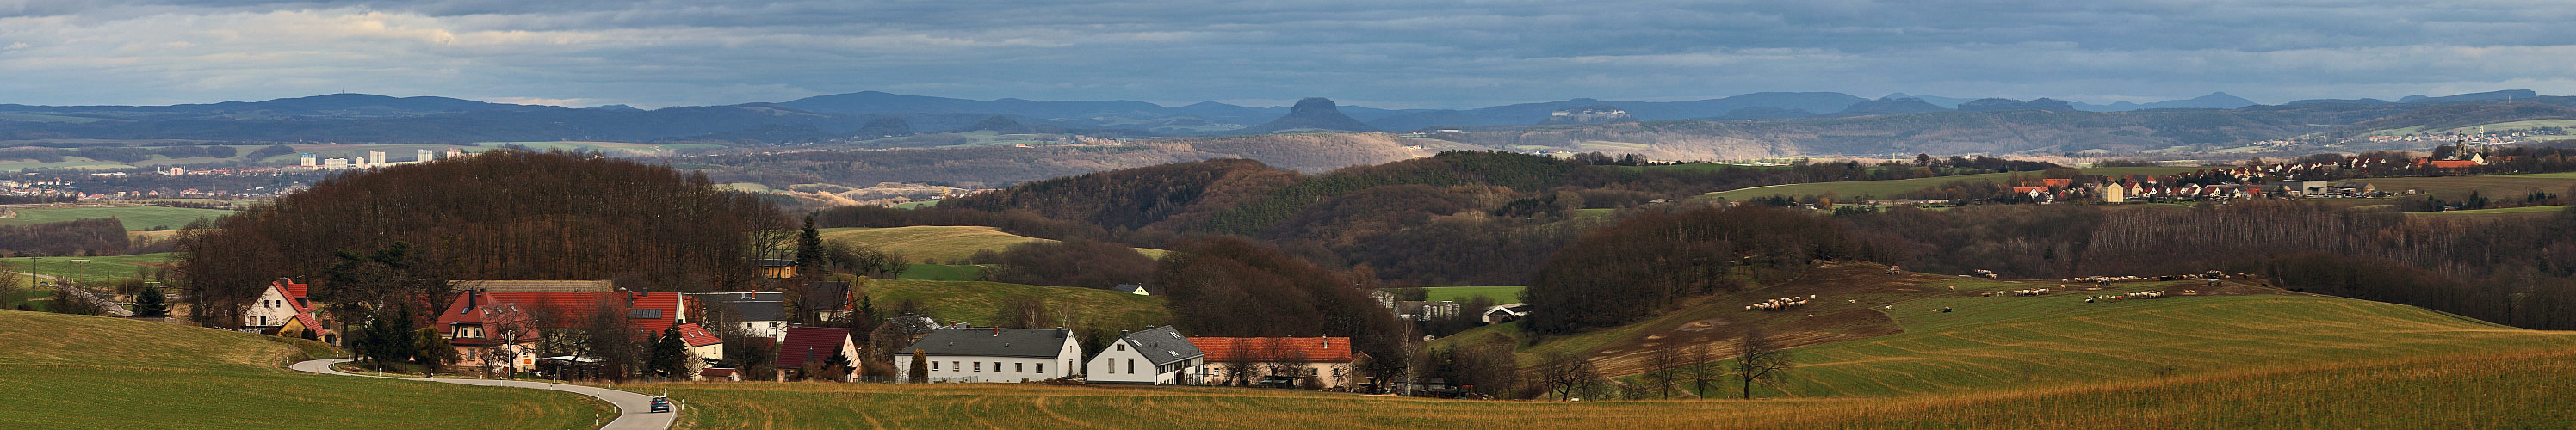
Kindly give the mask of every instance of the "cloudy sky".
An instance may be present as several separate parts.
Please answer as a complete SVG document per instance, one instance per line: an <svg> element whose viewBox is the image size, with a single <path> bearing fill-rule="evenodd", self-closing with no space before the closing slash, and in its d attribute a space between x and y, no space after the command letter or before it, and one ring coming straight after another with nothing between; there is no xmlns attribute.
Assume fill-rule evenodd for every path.
<svg viewBox="0 0 2576 430"><path fill-rule="evenodd" d="M316 1L309 2L0 0L0 104L162 104L264 99L344 92L580 106L623 104L645 107L745 103L868 90L965 98L1126 99L1177 105L1208 99L1267 107L1310 95L1383 108L1448 108L1586 97L1622 100L1704 99L1758 91L1838 91L1870 98L1893 92L1950 96L2048 97L2097 103L2165 100L2222 91L2261 102L2530 89L2553 95L2576 94L2576 8L2561 0L2420 2L2364 0L2242 1L1483 1L1452 3L1323 0L1105 1L817 1L813 2L520 0Z"/></svg>

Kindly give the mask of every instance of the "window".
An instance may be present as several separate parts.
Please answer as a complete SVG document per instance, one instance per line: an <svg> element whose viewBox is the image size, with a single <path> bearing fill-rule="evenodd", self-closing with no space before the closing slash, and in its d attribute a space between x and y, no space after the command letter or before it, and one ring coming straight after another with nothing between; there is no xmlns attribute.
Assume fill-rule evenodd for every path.
<svg viewBox="0 0 2576 430"><path fill-rule="evenodd" d="M1126 359L1126 373L1135 373L1135 359Z"/></svg>
<svg viewBox="0 0 2576 430"><path fill-rule="evenodd" d="M1002 362L994 362L994 372L1000 372L1002 368Z"/></svg>
<svg viewBox="0 0 2576 430"><path fill-rule="evenodd" d="M952 361L949 367L952 369L957 369L965 367L961 365L960 366L960 362Z"/></svg>
<svg viewBox="0 0 2576 430"><path fill-rule="evenodd" d="M1044 367L1044 363L1035 363L1035 373L1045 373Z"/></svg>
<svg viewBox="0 0 2576 430"><path fill-rule="evenodd" d="M978 363L974 366L974 370L980 372L981 370L982 365L981 367L982 362L976 362Z"/></svg>
<svg viewBox="0 0 2576 430"><path fill-rule="evenodd" d="M939 370L940 366L934 361L929 363L931 367L930 370Z"/></svg>
<svg viewBox="0 0 2576 430"><path fill-rule="evenodd" d="M1021 363L1013 363L1013 368L1015 373L1025 373L1025 365Z"/></svg>
<svg viewBox="0 0 2576 430"><path fill-rule="evenodd" d="M1115 347L1117 351L1125 351L1124 344L1122 343L1118 343Z"/></svg>

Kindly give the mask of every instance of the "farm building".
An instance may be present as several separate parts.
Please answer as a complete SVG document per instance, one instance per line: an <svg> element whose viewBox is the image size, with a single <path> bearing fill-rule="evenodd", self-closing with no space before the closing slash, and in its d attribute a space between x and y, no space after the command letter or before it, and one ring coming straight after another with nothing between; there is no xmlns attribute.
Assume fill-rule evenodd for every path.
<svg viewBox="0 0 2576 430"><path fill-rule="evenodd" d="M895 356L904 358L896 360L897 374L910 375L912 362L908 357L917 351L924 355L930 368L926 372L932 382L1021 382L1054 379L1071 375L1082 362L1082 350L1069 330L1061 329L1022 329L958 327L935 329L910 346L894 352Z"/></svg>
<svg viewBox="0 0 2576 430"><path fill-rule="evenodd" d="M1530 306L1521 302L1494 306L1485 309L1482 315L1482 321L1487 324L1497 324L1515 321L1528 315Z"/></svg>
<svg viewBox="0 0 2576 430"><path fill-rule="evenodd" d="M690 308L699 312L692 318L707 319L706 313L725 313L724 317L718 319L732 322L739 333L751 336L775 338L782 337L789 319L783 292L725 292L692 294L687 295L697 305Z"/></svg>
<svg viewBox="0 0 2576 430"><path fill-rule="evenodd" d="M1349 387L1357 378L1353 372L1354 354L1349 337L1199 337L1188 340L1206 355L1202 384L1223 385L1245 385L1273 375L1298 377L1314 388L1330 388Z"/></svg>
<svg viewBox="0 0 2576 430"><path fill-rule="evenodd" d="M2283 180L2281 181L2271 181L2270 184L2287 193L2304 196L2325 194L2330 185L2328 181Z"/></svg>
<svg viewBox="0 0 2576 430"><path fill-rule="evenodd" d="M1085 365L1083 373L1087 382L1134 383L1160 385L1185 385L1194 383L1206 355L1184 336L1171 327L1164 326L1131 333L1124 333Z"/></svg>
<svg viewBox="0 0 2576 430"><path fill-rule="evenodd" d="M795 260L785 259L762 259L759 263L764 277L771 279L784 279L793 278L798 275L798 267Z"/></svg>
<svg viewBox="0 0 2576 430"><path fill-rule="evenodd" d="M784 338L776 350L773 364L781 381L802 379L803 366L809 363L819 364L830 361L829 357L839 355L855 365L859 356L846 328L818 327L794 327L787 330Z"/></svg>

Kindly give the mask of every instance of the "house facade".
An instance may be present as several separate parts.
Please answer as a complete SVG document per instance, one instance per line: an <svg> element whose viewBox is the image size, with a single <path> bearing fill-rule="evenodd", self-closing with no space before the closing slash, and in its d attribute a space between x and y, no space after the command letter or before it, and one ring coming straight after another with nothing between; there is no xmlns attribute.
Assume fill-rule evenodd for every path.
<svg viewBox="0 0 2576 430"><path fill-rule="evenodd" d="M1195 385L1205 363L1205 354L1170 325L1131 333L1124 333L1085 365L1083 375L1086 382L1130 383L1160 385Z"/></svg>
<svg viewBox="0 0 2576 430"><path fill-rule="evenodd" d="M1356 356L1348 337L1197 337L1188 339L1206 355L1202 383L1212 385L1244 385L1269 376L1296 376L1313 388L1337 388L1348 387L1361 380L1353 371Z"/></svg>
<svg viewBox="0 0 2576 430"><path fill-rule="evenodd" d="M774 292L726 292L716 293L688 294L688 298L697 305L691 308L699 313L691 316L703 322L710 319L708 313L722 313L720 320L726 321L738 334L776 339L783 338L789 319L784 293Z"/></svg>
<svg viewBox="0 0 2576 430"><path fill-rule="evenodd" d="M802 379L803 366L810 362L817 363L826 362L833 354L839 354L850 361L850 366L855 366L860 356L855 343L850 341L848 329L827 327L794 327L787 330L784 339L778 346L773 363L781 381Z"/></svg>
<svg viewBox="0 0 2576 430"><path fill-rule="evenodd" d="M1068 329L1026 329L955 327L934 330L911 345L895 352L897 375L911 375L911 357L917 350L926 358L929 368L926 372L931 382L1021 382L1054 379L1075 374L1083 362L1082 350Z"/></svg>

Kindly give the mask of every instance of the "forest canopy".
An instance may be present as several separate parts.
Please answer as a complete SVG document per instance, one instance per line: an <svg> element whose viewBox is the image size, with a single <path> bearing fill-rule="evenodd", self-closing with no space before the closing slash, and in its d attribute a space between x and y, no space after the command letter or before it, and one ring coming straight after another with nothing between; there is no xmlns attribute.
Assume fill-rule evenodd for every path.
<svg viewBox="0 0 2576 430"><path fill-rule="evenodd" d="M348 278L345 253L370 255L372 271L439 289L444 280L614 279L654 291L736 291L750 288L757 276L755 260L790 242L795 226L775 208L752 196L719 190L702 176L686 175L669 168L587 154L492 151L471 157L348 173L319 182L311 188L192 229L179 238L177 270L202 321L222 321L275 278L316 279L316 301L328 301L355 286L334 286L326 278Z"/></svg>

